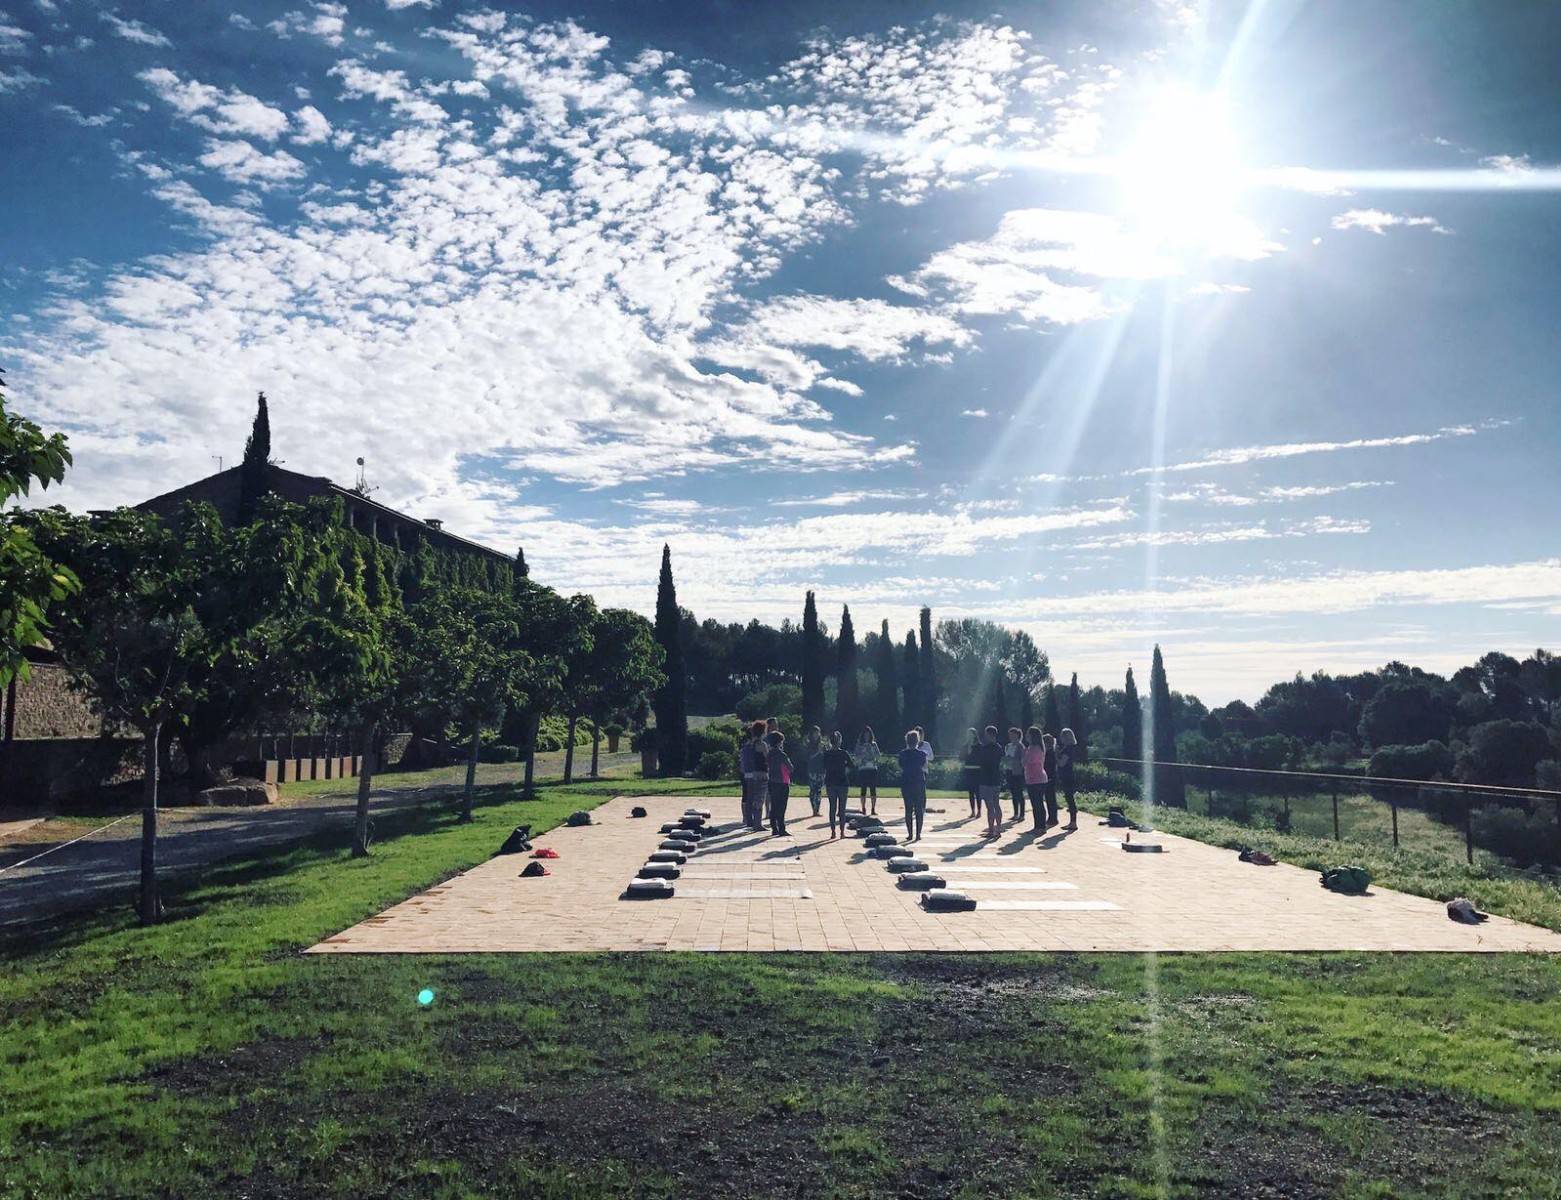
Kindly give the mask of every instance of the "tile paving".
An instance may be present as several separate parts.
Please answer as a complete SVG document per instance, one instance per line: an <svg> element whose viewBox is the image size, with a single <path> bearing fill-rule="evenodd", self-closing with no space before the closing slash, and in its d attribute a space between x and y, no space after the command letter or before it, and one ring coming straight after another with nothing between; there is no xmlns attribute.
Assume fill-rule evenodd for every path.
<svg viewBox="0 0 1561 1200"><path fill-rule="evenodd" d="M1168 835L1154 834L1165 853L1124 854L1120 836L1084 813L1077 833L1037 836L1014 825L996 843L980 840L978 825L954 810L930 813L918 857L979 903L975 912L929 914L854 837L831 843L825 820L802 813L791 820L793 838L773 839L740 828L737 799L625 796L598 807L593 826L555 829L536 840L561 852L546 878L518 878L525 856L499 856L311 947L311 953L431 953L672 950L719 951L1321 951L1325 950L1561 952L1561 934L1497 917L1478 927L1455 924L1439 902L1375 887L1366 897L1345 897L1322 890L1316 873L1289 866L1258 867L1240 863L1233 852ZM660 840L659 827L691 805L711 810L713 832L690 858L672 900L622 901L622 890ZM878 808L891 833L903 834L898 801L887 799ZM636 803L650 810L649 820L628 816Z"/></svg>

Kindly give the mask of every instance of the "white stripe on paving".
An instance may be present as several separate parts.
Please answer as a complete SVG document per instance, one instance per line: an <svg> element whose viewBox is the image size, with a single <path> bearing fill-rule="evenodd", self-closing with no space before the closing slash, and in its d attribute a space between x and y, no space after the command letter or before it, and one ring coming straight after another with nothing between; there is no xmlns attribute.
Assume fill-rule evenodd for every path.
<svg viewBox="0 0 1561 1200"><path fill-rule="evenodd" d="M677 885L672 898L744 899L813 899L813 892L808 888L715 887L709 888L686 888Z"/></svg>
<svg viewBox="0 0 1561 1200"><path fill-rule="evenodd" d="M994 901L980 900L976 911L989 910L1018 911L1120 911L1120 906L1106 901L1060 901L1000 900Z"/></svg>
<svg viewBox="0 0 1561 1200"><path fill-rule="evenodd" d="M775 872L698 870L683 868L681 879L735 880L762 880L766 881L785 880L803 880L807 878L805 873L793 871L786 873Z"/></svg>
<svg viewBox="0 0 1561 1200"><path fill-rule="evenodd" d="M957 872L948 872L945 877L951 890L1008 890L1012 891L1055 890L1077 890L1077 885L1064 882L1045 882L1041 881L1027 882L993 881L980 880L960 881Z"/></svg>
<svg viewBox="0 0 1561 1200"><path fill-rule="evenodd" d="M1043 874L1049 873L1047 868L1031 866L981 865L960 865L948 869L953 872L964 873Z"/></svg>

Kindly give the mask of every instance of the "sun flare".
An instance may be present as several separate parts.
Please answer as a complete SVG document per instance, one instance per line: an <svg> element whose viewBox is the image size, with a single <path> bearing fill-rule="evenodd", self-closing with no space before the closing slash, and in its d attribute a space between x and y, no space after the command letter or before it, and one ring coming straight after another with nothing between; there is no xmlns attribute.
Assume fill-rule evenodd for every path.
<svg viewBox="0 0 1561 1200"><path fill-rule="evenodd" d="M1196 245L1215 250L1239 239L1251 225L1236 211L1243 173L1223 104L1216 98L1180 88L1166 89L1154 96L1149 113L1116 164L1124 218L1141 233L1163 247Z"/></svg>

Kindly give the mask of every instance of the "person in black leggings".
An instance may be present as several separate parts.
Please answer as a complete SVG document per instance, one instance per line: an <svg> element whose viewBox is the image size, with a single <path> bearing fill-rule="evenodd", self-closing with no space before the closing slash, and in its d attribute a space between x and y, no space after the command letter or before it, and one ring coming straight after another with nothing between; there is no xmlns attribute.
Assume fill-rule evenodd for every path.
<svg viewBox="0 0 1561 1200"><path fill-rule="evenodd" d="M962 753L963 775L970 808L969 817L974 818L981 814L981 802L979 794L978 774L979 768L976 758L976 751L980 741L978 731L972 727L968 732L967 741Z"/></svg>
<svg viewBox="0 0 1561 1200"><path fill-rule="evenodd" d="M830 744L823 754L824 784L828 798L831 841L846 833L846 810L849 775L852 764L852 756L843 749L841 732L836 731L832 734Z"/></svg>
<svg viewBox="0 0 1561 1200"><path fill-rule="evenodd" d="M911 730L905 736L905 748L899 752L898 759L902 776L902 795L905 806L905 820L909 840L914 842L921 839L927 799L926 776L926 757L920 749L921 738L918 732Z"/></svg>
<svg viewBox="0 0 1561 1200"><path fill-rule="evenodd" d="M1081 755L1082 748L1078 745L1076 736L1070 728L1065 728L1060 731L1058 747L1056 751L1057 779L1063 791L1070 820L1065 828L1070 831L1077 829L1077 813L1074 768Z"/></svg>

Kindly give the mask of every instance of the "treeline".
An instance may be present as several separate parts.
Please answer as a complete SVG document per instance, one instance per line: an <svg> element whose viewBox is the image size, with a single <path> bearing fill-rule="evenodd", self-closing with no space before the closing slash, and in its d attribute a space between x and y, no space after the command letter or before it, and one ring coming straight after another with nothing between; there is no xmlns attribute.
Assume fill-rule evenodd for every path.
<svg viewBox="0 0 1561 1200"><path fill-rule="evenodd" d="M530 754L545 716L566 720L571 767L577 722L596 728L644 709L646 693L663 682L663 655L645 618L624 609L598 610L589 595L566 597L530 579L521 553L510 563L478 555L394 550L345 526L340 500L318 499L303 507L262 495L245 497L244 520L230 526L208 505L189 504L171 521L132 508L80 517L59 507L6 515L0 570L19 562L37 575L32 626L4 625L8 670L26 669L20 650L46 637L72 680L109 724L134 730L143 744L144 794L142 920L156 920L156 817L159 783L175 742L193 787L216 778L215 750L236 736L310 725L347 731L363 758L352 853L369 852L368 802L376 739L390 728L414 728L457 740L466 748L467 774L460 818L470 821L476 768L484 735L501 736L527 758L526 783L531 784ZM8 447L35 443L42 435L16 418L5 418L0 472L49 479ZM270 440L258 417L245 458L264 460Z"/></svg>

